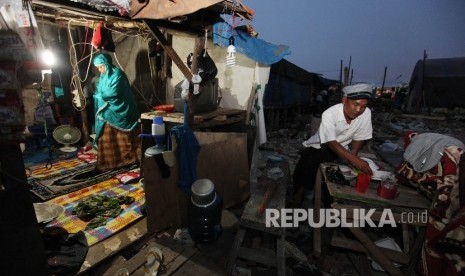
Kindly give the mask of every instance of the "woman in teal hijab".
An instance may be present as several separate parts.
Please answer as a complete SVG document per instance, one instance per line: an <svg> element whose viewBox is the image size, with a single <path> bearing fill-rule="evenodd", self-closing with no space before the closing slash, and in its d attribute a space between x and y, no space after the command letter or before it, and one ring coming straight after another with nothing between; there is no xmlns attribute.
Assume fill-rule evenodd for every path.
<svg viewBox="0 0 465 276"><path fill-rule="evenodd" d="M101 170L112 169L122 167L140 161L140 140L138 136L140 129L138 121L140 116L136 103L133 97L129 82L125 73L120 69L112 64L111 56L105 53L101 53L94 57L93 63L101 74L94 95L94 106L96 111L95 118L95 132L96 136L94 142L98 149L97 164L96 169Z"/></svg>

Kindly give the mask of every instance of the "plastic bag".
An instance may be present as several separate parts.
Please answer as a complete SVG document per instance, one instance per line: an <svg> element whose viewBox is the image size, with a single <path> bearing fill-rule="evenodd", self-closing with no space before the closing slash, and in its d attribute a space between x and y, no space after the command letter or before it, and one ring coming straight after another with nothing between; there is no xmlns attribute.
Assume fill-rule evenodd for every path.
<svg viewBox="0 0 465 276"><path fill-rule="evenodd" d="M198 73L202 79L202 82L204 82L212 80L216 77L218 71L216 66L214 62L206 50L207 49L203 49L198 56L197 61L197 65ZM187 59L187 63L190 69L191 67L193 54L192 53L188 55Z"/></svg>

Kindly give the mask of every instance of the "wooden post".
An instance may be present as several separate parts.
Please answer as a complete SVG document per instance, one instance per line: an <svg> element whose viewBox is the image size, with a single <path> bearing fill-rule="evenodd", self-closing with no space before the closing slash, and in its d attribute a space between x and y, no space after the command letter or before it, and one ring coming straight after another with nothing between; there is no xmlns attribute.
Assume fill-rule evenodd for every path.
<svg viewBox="0 0 465 276"><path fill-rule="evenodd" d="M421 93L419 99L417 100L416 107L416 113L420 113L420 111L421 105L423 101L426 103L424 87L424 83L425 69L426 66L425 66L427 55L426 50L424 50L423 57L422 69L421 88L420 87Z"/></svg>
<svg viewBox="0 0 465 276"><path fill-rule="evenodd" d="M347 86L348 85L349 75L349 69L350 68L346 67L344 69L344 86Z"/></svg>
<svg viewBox="0 0 465 276"><path fill-rule="evenodd" d="M351 69L350 78L349 84L352 85L353 75L353 69Z"/></svg>
<svg viewBox="0 0 465 276"><path fill-rule="evenodd" d="M349 74L351 71L351 63L352 59L350 55L349 59L349 63L347 71ZM349 81L350 77L348 74L347 79L347 81L346 85L349 84L348 79Z"/></svg>
<svg viewBox="0 0 465 276"><path fill-rule="evenodd" d="M180 70L183 73L184 77L191 81L192 78L192 74L191 72L174 50L167 40L163 34L158 28L156 25L154 20L146 19L142 20L147 26L152 35L158 40L165 51Z"/></svg>
<svg viewBox="0 0 465 276"><path fill-rule="evenodd" d="M197 73L197 57L200 52L203 48L205 41L204 36L196 38L192 63L191 70L187 67L174 50L160 30L158 28L154 20L144 19L143 21L147 26L149 30L155 37L158 40L165 51L180 70L183 73L184 77L190 81L192 80L193 73ZM186 122L189 127L192 128L194 113L195 115L195 105L196 98L191 94L189 94L187 104L189 108L189 112L186 115Z"/></svg>
<svg viewBox="0 0 465 276"><path fill-rule="evenodd" d="M197 58L199 54L201 54L205 41L205 37L197 37L195 40L194 51L192 59L191 70L192 74L197 74L198 70L197 65ZM194 115L196 112L196 104L197 98L193 93L189 93L188 99L187 102L188 108L189 110L187 114L185 114L186 118L186 122L188 127L192 128L193 123L194 119ZM190 80L193 78L189 79Z"/></svg>
<svg viewBox="0 0 465 276"><path fill-rule="evenodd" d="M75 109L79 111L81 116L81 127L80 129L83 135L83 141L86 145L89 141L89 132L90 128L88 123L87 110L85 105L81 108L76 105L78 103L82 105L82 101L81 97L84 97L84 95L81 83L79 76L79 70L77 65L75 74L78 74L78 75L72 78L72 83L77 91L75 96L71 100L73 105ZM76 59L76 55L70 54L71 63L78 65L78 62ZM70 32L68 38L71 43L72 39ZM92 62L90 59L88 62ZM76 103L75 101L76 98Z"/></svg>
<svg viewBox="0 0 465 276"><path fill-rule="evenodd" d="M341 102L343 94L342 92L343 84L342 73L343 75L343 62L341 59L340 63L340 67L339 82L340 87L339 89L341 92L338 100L340 100L337 102Z"/></svg>
<svg viewBox="0 0 465 276"><path fill-rule="evenodd" d="M424 106L427 107L428 113L429 114L431 113L430 106L430 105L428 102L429 99L428 98L425 91L424 86L425 80L424 82L426 66L426 62L427 54L425 49L424 51L423 61L422 68L422 80L421 85L422 95L424 103Z"/></svg>
<svg viewBox="0 0 465 276"><path fill-rule="evenodd" d="M343 82L342 78L343 70L343 62L341 59L340 64L340 68L339 81L341 85ZM341 88L342 90L342 87Z"/></svg>
<svg viewBox="0 0 465 276"><path fill-rule="evenodd" d="M387 71L387 67L385 67L383 80L381 90L381 95L383 94L385 83L386 75Z"/></svg>
<svg viewBox="0 0 465 276"><path fill-rule="evenodd" d="M252 111L255 101L257 89L257 86L255 82L252 87L251 93L249 98L247 107L245 124L248 126L249 124L250 126L250 120Z"/></svg>

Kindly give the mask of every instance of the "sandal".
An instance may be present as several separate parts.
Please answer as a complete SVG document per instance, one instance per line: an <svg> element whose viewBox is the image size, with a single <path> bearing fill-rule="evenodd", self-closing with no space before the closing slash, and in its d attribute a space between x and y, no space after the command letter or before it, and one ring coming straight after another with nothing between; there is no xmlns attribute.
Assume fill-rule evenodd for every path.
<svg viewBox="0 0 465 276"><path fill-rule="evenodd" d="M145 275L156 276L159 270L163 263L163 255L161 251L158 247L153 247L148 250L148 252L146 256L146 260L144 265L144 269Z"/></svg>

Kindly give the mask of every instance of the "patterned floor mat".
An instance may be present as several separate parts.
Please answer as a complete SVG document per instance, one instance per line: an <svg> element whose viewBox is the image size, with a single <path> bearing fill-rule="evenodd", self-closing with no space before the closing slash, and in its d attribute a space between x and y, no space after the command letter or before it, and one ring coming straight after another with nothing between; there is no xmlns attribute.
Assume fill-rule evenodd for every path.
<svg viewBox="0 0 465 276"><path fill-rule="evenodd" d="M140 183L126 184L120 182L121 177L118 176L99 183L50 200L48 202L62 205L65 209L64 213L46 225L46 227L61 227L65 229L70 233L75 233L82 230L85 233L89 246L101 241L122 229L126 226L135 221L143 216L141 209L145 202L145 197L143 188ZM122 205L123 210L116 218L106 218L106 225L98 227L94 229L86 230L87 222L80 220L77 216L72 214L73 210L80 200L95 194L111 197L118 196L130 196L134 198L134 202L128 205Z"/></svg>
<svg viewBox="0 0 465 276"><path fill-rule="evenodd" d="M55 197L69 193L109 179L119 174L136 168L138 166L135 165L115 170L98 173L94 172L95 163L88 163L77 158L72 159L56 161L51 168L47 168L44 163L30 168L31 173L28 178L28 182L31 188L29 190L42 200L49 200Z"/></svg>

